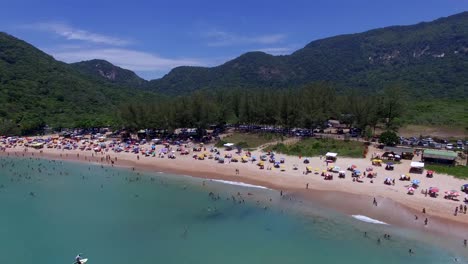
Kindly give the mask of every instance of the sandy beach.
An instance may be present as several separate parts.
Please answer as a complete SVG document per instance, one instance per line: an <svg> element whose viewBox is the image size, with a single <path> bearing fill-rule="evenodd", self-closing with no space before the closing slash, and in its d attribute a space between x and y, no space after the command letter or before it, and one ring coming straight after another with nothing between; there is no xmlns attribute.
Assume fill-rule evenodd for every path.
<svg viewBox="0 0 468 264"><path fill-rule="evenodd" d="M54 159L93 163L109 166L116 166L151 172L163 172L209 179L218 179L264 186L278 191L278 195L299 197L303 199L309 199L349 215L364 215L394 225L425 230L436 233L464 239L468 238L468 215L462 211L454 215L455 208L463 203L463 196L459 197L460 201L447 200L443 198L444 192L453 189L458 190L465 182L448 175L441 175L436 172L433 178L428 178L423 174L409 173L410 160L402 160L401 164L396 164L394 171L387 171L383 167L373 166L373 171L378 173L372 184L370 178L365 178L362 183L352 181L351 172L347 171L344 179L335 174L333 180L326 180L319 174L310 173L305 175L306 166L310 166L321 171L327 168L325 161L319 157L310 158L310 164L304 164L302 158L277 154L277 158L285 158L284 171L276 168L260 170L255 162L226 162L222 164L213 159L198 160L191 156L197 152L185 156L176 151L176 159L171 159L139 155L127 152L103 152L85 151L77 149L71 150L52 148L34 149L17 146L10 148L6 148L2 155ZM351 164L356 165L362 172L368 167L372 167L370 158L373 153L379 153L379 150L371 147L367 158L359 159L344 158L339 156L335 165L344 170ZM407 195L407 187L411 182L398 180L400 174L409 174L412 179L418 179L422 182L413 195ZM441 191L439 197L433 198L420 192L430 187L439 187ZM387 185L383 183L386 177L395 178L395 186ZM235 157L240 156L233 151L220 150L223 157L227 152ZM253 151L252 156L260 157L261 151ZM274 167L267 160L264 167ZM375 196L377 205L372 204ZM298 166L297 170L293 169L294 165ZM423 223L427 217L428 224ZM163 147L158 145L157 150ZM115 161L112 165L110 160Z"/></svg>

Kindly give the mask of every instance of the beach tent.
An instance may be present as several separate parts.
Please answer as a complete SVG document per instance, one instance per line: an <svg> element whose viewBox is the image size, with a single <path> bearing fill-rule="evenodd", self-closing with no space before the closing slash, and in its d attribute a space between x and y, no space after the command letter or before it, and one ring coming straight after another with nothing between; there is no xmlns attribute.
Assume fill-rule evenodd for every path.
<svg viewBox="0 0 468 264"><path fill-rule="evenodd" d="M337 157L338 154L336 153L331 152L327 152L325 156L327 160L331 160L336 161Z"/></svg>
<svg viewBox="0 0 468 264"><path fill-rule="evenodd" d="M410 172L414 172L413 171L418 173L422 173L424 169L424 163L420 162L418 162L412 161L410 165Z"/></svg>
<svg viewBox="0 0 468 264"><path fill-rule="evenodd" d="M228 150L232 150L235 144L233 143L225 143L223 146Z"/></svg>
<svg viewBox="0 0 468 264"><path fill-rule="evenodd" d="M410 166L413 168L424 168L424 163L420 162L416 162L412 161Z"/></svg>

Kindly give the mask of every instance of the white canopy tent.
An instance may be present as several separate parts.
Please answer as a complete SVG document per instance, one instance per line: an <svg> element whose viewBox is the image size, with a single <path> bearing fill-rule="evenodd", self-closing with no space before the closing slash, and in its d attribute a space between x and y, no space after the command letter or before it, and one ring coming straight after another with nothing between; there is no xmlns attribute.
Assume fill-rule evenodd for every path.
<svg viewBox="0 0 468 264"><path fill-rule="evenodd" d="M424 163L422 162L416 162L412 161L410 166L412 167L410 168L414 168L423 169L424 167Z"/></svg>

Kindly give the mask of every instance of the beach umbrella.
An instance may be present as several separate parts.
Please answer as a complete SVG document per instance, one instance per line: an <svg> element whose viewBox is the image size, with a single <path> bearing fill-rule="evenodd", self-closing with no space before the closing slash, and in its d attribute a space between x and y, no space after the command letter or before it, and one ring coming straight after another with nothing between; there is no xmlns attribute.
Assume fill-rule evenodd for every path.
<svg viewBox="0 0 468 264"><path fill-rule="evenodd" d="M416 179L415 178L412 182L412 184L417 185L421 184L420 183L420 180Z"/></svg>
<svg viewBox="0 0 468 264"><path fill-rule="evenodd" d="M437 187L430 187L429 189L429 193L430 192L436 193L439 192L439 188Z"/></svg>
<svg viewBox="0 0 468 264"><path fill-rule="evenodd" d="M409 191L411 192L415 190L413 187L409 187L408 190Z"/></svg>
<svg viewBox="0 0 468 264"><path fill-rule="evenodd" d="M395 164L391 162L387 162L389 163L387 163L385 164L391 166Z"/></svg>
<svg viewBox="0 0 468 264"><path fill-rule="evenodd" d="M311 166L307 166L306 168L308 171L312 171L312 167Z"/></svg>

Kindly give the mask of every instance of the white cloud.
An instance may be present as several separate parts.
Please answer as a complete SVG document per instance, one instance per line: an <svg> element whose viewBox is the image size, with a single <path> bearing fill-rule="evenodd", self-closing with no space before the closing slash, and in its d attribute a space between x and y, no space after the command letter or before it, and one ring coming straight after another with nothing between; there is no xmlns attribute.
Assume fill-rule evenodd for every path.
<svg viewBox="0 0 468 264"><path fill-rule="evenodd" d="M282 41L286 38L286 34L274 34L254 36L244 36L231 33L223 31L215 30L209 32L205 34L205 37L209 38L210 40L208 44L210 46L228 46L232 45L255 44L273 44L278 43Z"/></svg>
<svg viewBox="0 0 468 264"><path fill-rule="evenodd" d="M48 22L43 23L38 23L25 26L27 28L45 31L52 32L69 40L76 40L89 42L94 43L105 44L115 46L124 46L130 44L129 40L119 38L91 32L81 29L75 28L64 23Z"/></svg>
<svg viewBox="0 0 468 264"><path fill-rule="evenodd" d="M127 49L117 48L84 48L82 49L70 49L48 50L56 59L69 63L83 61L83 60L100 59L106 60L120 67L134 71L168 71L177 66L202 66L210 64L202 60L183 58L165 58L150 53Z"/></svg>

